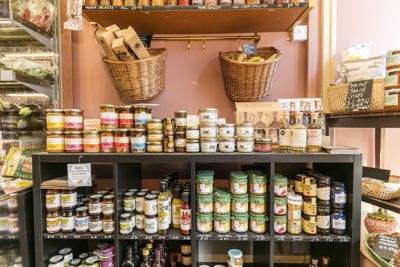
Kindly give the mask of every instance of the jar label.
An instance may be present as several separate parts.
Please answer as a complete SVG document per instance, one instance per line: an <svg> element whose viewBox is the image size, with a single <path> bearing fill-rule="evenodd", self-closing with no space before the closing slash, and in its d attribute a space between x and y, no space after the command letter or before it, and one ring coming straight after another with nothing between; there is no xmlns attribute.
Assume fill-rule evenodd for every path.
<svg viewBox="0 0 400 267"><path fill-rule="evenodd" d="M288 218L291 220L301 220L302 214L301 208L300 210L291 210L289 207L289 212L288 216L289 214Z"/></svg>
<svg viewBox="0 0 400 267"><path fill-rule="evenodd" d="M75 220L74 216L70 216L72 217L62 217L61 222L62 220L62 231L70 231L75 229Z"/></svg>
<svg viewBox="0 0 400 267"><path fill-rule="evenodd" d="M120 113L119 116L119 125L122 126L133 126L133 114L131 113Z"/></svg>
<svg viewBox="0 0 400 267"><path fill-rule="evenodd" d="M98 232L102 230L103 226L103 225L102 221L89 221L89 231L92 232Z"/></svg>
<svg viewBox="0 0 400 267"><path fill-rule="evenodd" d="M46 228L47 232L51 233L60 231L61 229L62 224L61 217L57 217L55 218L46 218ZM2 224L0 220L0 228ZM1 231L1 227L0 229Z"/></svg>
<svg viewBox="0 0 400 267"><path fill-rule="evenodd" d="M118 123L118 114L115 112L101 112L101 124L106 125L117 125Z"/></svg>
<svg viewBox="0 0 400 267"><path fill-rule="evenodd" d="M104 215L110 215L114 214L114 204L112 203L106 203L104 204L103 202L102 207L102 211Z"/></svg>
<svg viewBox="0 0 400 267"><path fill-rule="evenodd" d="M65 116L64 121L64 127L67 129L83 129L83 117L81 116Z"/></svg>
<svg viewBox="0 0 400 267"><path fill-rule="evenodd" d="M222 152L233 152L235 148L235 142L220 142L219 145L219 150Z"/></svg>
<svg viewBox="0 0 400 267"><path fill-rule="evenodd" d="M65 138L65 145L66 149L68 147L73 147L71 148L78 147L82 147L83 142L82 138Z"/></svg>
<svg viewBox="0 0 400 267"><path fill-rule="evenodd" d="M286 220L281 222L282 221L279 221L275 220L274 223L274 229L275 233L281 234L286 233L287 229L287 227Z"/></svg>
<svg viewBox="0 0 400 267"><path fill-rule="evenodd" d="M130 234L132 231L132 225L131 221L120 221L119 225L120 227L119 226L120 230L120 233L126 235L126 234Z"/></svg>
<svg viewBox="0 0 400 267"><path fill-rule="evenodd" d="M333 217L332 220L332 228L338 230L345 230L346 228L346 221L342 219Z"/></svg>
<svg viewBox="0 0 400 267"><path fill-rule="evenodd" d="M292 132L291 141L291 146L294 147L303 147L305 148L307 144L307 133L306 129L292 129L291 132Z"/></svg>
<svg viewBox="0 0 400 267"><path fill-rule="evenodd" d="M399 85L399 74L392 75L388 75L387 73L385 81L385 86L387 87L391 87L395 86L398 87Z"/></svg>
<svg viewBox="0 0 400 267"><path fill-rule="evenodd" d="M202 142L201 145L201 151L204 152L216 152L217 148L217 144L216 142L214 143L206 143Z"/></svg>
<svg viewBox="0 0 400 267"><path fill-rule="evenodd" d="M157 218L153 217L154 218L146 218L145 221L145 232L148 234L153 234L157 232Z"/></svg>
<svg viewBox="0 0 400 267"><path fill-rule="evenodd" d="M279 205L281 204L275 201L274 206L274 213L277 215L285 215L287 211L287 207L286 204L282 205Z"/></svg>
<svg viewBox="0 0 400 267"><path fill-rule="evenodd" d="M100 203L89 203L89 214L100 214L102 211L102 204Z"/></svg>
<svg viewBox="0 0 400 267"><path fill-rule="evenodd" d="M175 118L175 122L176 126L186 126L187 124L187 118Z"/></svg>
<svg viewBox="0 0 400 267"><path fill-rule="evenodd" d="M138 125L146 125L148 120L148 116L149 117L147 113L146 112L142 112L140 113L135 113L134 116L135 124Z"/></svg>
<svg viewBox="0 0 400 267"><path fill-rule="evenodd" d="M103 232L106 234L112 234L114 231L114 222L112 221L103 221Z"/></svg>
<svg viewBox="0 0 400 267"><path fill-rule="evenodd" d="M244 213L248 212L248 203L241 203L235 202L233 207L234 212L237 213Z"/></svg>
<svg viewBox="0 0 400 267"><path fill-rule="evenodd" d="M129 149L129 145L130 143L129 141L129 137L115 137L115 148L118 149Z"/></svg>
<svg viewBox="0 0 400 267"><path fill-rule="evenodd" d="M274 192L276 196L283 196L281 197L287 196L287 186L276 184L274 186Z"/></svg>
<svg viewBox="0 0 400 267"><path fill-rule="evenodd" d="M77 193L75 192L71 194L61 194L61 207L64 208L69 208L75 206L76 206L77 202Z"/></svg>
<svg viewBox="0 0 400 267"><path fill-rule="evenodd" d="M322 146L322 129L308 129L307 132L307 145L316 146Z"/></svg>
<svg viewBox="0 0 400 267"><path fill-rule="evenodd" d="M123 200L124 206L124 211L129 212L131 212L135 210L135 203L136 205L135 199L125 199Z"/></svg>
<svg viewBox="0 0 400 267"><path fill-rule="evenodd" d="M217 113L213 113L209 112L211 113L200 113L199 115L199 119L200 123L217 123L218 121L218 115Z"/></svg>
<svg viewBox="0 0 400 267"><path fill-rule="evenodd" d="M186 231L192 230L191 229L191 210L189 209L181 209L181 216L180 229Z"/></svg>
<svg viewBox="0 0 400 267"><path fill-rule="evenodd" d="M131 137L131 141L132 147L145 147L146 140L146 136L144 134L143 136L137 137Z"/></svg>
<svg viewBox="0 0 400 267"><path fill-rule="evenodd" d="M317 196L317 186L316 184L312 184L308 185L307 184L303 184L303 193L305 196L309 196L313 197Z"/></svg>
<svg viewBox="0 0 400 267"><path fill-rule="evenodd" d="M57 146L61 145L63 148L64 144L64 137L58 137L54 138L47 138L47 146Z"/></svg>
<svg viewBox="0 0 400 267"><path fill-rule="evenodd" d="M238 137L251 138L253 137L254 129L253 127L238 127L236 128L237 134Z"/></svg>
<svg viewBox="0 0 400 267"><path fill-rule="evenodd" d="M257 203L251 203L250 206L250 211L254 213L264 213L265 211L265 203L255 204Z"/></svg>
<svg viewBox="0 0 400 267"><path fill-rule="evenodd" d="M186 136L187 138L191 138L196 139L194 138L199 138L199 130L186 130Z"/></svg>
<svg viewBox="0 0 400 267"><path fill-rule="evenodd" d="M50 195L46 194L46 208L48 209L52 209L59 208L61 205L61 198L60 194L58 194Z"/></svg>
<svg viewBox="0 0 400 267"><path fill-rule="evenodd" d="M202 213L211 213L212 211L212 207L211 203L205 203L201 202L201 204L199 201L199 212Z"/></svg>
<svg viewBox="0 0 400 267"><path fill-rule="evenodd" d="M199 143L186 143L186 152L199 152L200 148Z"/></svg>
<svg viewBox="0 0 400 267"><path fill-rule="evenodd" d="M75 230L79 232L83 232L88 230L89 228L89 217L87 216L85 217L75 217Z"/></svg>
<svg viewBox="0 0 400 267"><path fill-rule="evenodd" d="M64 128L64 117L62 116L46 116L46 121L47 129L60 129Z"/></svg>
<svg viewBox="0 0 400 267"><path fill-rule="evenodd" d="M238 221L234 220L233 222L233 226L232 229L237 232L244 232L248 230L248 227L246 227L247 222L244 222L242 223Z"/></svg>
<svg viewBox="0 0 400 267"><path fill-rule="evenodd" d="M318 199L327 201L330 200L330 187L320 187L322 188L317 188L317 195Z"/></svg>
<svg viewBox="0 0 400 267"><path fill-rule="evenodd" d="M250 227L253 232L260 233L264 233L265 231L265 227L266 229L265 223L262 223L254 221L250 221Z"/></svg>
<svg viewBox="0 0 400 267"><path fill-rule="evenodd" d="M144 206L144 211L145 215L150 216L158 215L157 214L157 202L156 200L153 200L149 201L145 201Z"/></svg>
<svg viewBox="0 0 400 267"><path fill-rule="evenodd" d="M263 184L253 184L253 193L256 194L263 194L265 193L265 189Z"/></svg>
<svg viewBox="0 0 400 267"><path fill-rule="evenodd" d="M203 137L209 138L213 138L217 136L217 127L207 127L205 128L201 128L200 131L200 136Z"/></svg>
<svg viewBox="0 0 400 267"><path fill-rule="evenodd" d="M298 193L303 193L303 185L302 181L295 181L295 192Z"/></svg>
<svg viewBox="0 0 400 267"><path fill-rule="evenodd" d="M334 200L334 204L345 204L346 202L346 193L342 192L343 193L335 193Z"/></svg>
<svg viewBox="0 0 400 267"><path fill-rule="evenodd" d="M303 210L304 213L308 215L315 216L317 213L317 207L316 203L312 203L313 201L311 203L304 201Z"/></svg>
<svg viewBox="0 0 400 267"><path fill-rule="evenodd" d="M213 188L212 184L199 184L199 193L203 195L212 194Z"/></svg>
<svg viewBox="0 0 400 267"><path fill-rule="evenodd" d="M84 138L84 145L100 145L100 138Z"/></svg>
<svg viewBox="0 0 400 267"><path fill-rule="evenodd" d="M186 139L176 139L175 142L175 147L185 147L186 145Z"/></svg>
<svg viewBox="0 0 400 267"><path fill-rule="evenodd" d="M317 218L317 227L321 229L328 230L330 229L330 216L328 215L318 215Z"/></svg>
<svg viewBox="0 0 400 267"><path fill-rule="evenodd" d="M104 149L110 149L114 148L114 137L112 136L102 136L101 139L101 147Z"/></svg>
<svg viewBox="0 0 400 267"><path fill-rule="evenodd" d="M312 234L316 234L317 230L317 226L316 222L311 219L309 220L311 221L308 221L304 219L303 220L303 230L305 233Z"/></svg>
<svg viewBox="0 0 400 267"><path fill-rule="evenodd" d="M279 146L290 147L291 145L291 131L288 129L280 129L279 132Z"/></svg>
<svg viewBox="0 0 400 267"><path fill-rule="evenodd" d="M144 223L144 217L143 215L141 216L136 216L136 228L140 230L143 230L145 226Z"/></svg>
<svg viewBox="0 0 400 267"><path fill-rule="evenodd" d="M180 225L181 213L181 207L180 205L172 204L172 223L175 225Z"/></svg>

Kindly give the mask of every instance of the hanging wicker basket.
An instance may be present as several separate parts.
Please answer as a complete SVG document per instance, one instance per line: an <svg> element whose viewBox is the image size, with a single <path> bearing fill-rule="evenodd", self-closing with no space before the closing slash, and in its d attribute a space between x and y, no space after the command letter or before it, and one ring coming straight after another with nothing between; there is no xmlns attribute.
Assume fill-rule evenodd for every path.
<svg viewBox="0 0 400 267"><path fill-rule="evenodd" d="M114 83L121 97L130 101L139 101L151 99L164 90L165 86L165 75L167 50L163 48L158 49L147 49L151 56L152 57L140 60L124 61L112 61L107 59L103 59L110 71Z"/></svg>
<svg viewBox="0 0 400 267"><path fill-rule="evenodd" d="M230 52L220 52L219 56L222 74L223 76L226 94L231 100L239 102L248 101L252 101L260 99L270 95L272 88L272 84L281 55L281 54L275 47L261 47L257 49L257 55L265 59L267 59L274 54L278 55L274 60L266 62L239 62L228 58L231 54L235 59L240 52L236 51Z"/></svg>

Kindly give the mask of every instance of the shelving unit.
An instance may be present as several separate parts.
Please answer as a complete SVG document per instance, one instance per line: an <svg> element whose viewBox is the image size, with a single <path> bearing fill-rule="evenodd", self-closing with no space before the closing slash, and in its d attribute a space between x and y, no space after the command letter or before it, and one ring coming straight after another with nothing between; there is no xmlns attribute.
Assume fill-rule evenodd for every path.
<svg viewBox="0 0 400 267"><path fill-rule="evenodd" d="M266 154L258 153L187 153L101 154L65 154L53 154L42 153L33 156L35 235L36 266L45 266L49 257L65 246L80 247L84 245L83 239L90 241L91 239L113 241L116 251L115 256L116 266L121 265L123 248L127 241L133 239L146 240L150 239L174 241L183 240L190 240L192 247L192 267L198 266L200 249L210 244L214 246L225 245L233 246L238 243L247 242L258 242L253 247L253 266L274 266L274 257L277 247L279 243L296 242L310 242L311 254L330 255L332 266L346 266L359 267L360 245L361 161L361 155L332 155L325 153L307 153L303 154L275 153ZM88 234L78 238L76 234L62 235L46 235L45 230L45 213L44 196L40 186L41 182L62 176L67 175L66 163L92 163L92 171L96 172L96 168L106 163L112 176L112 184L117 198L115 202L115 212L121 206L122 194L130 188L140 188L144 179L151 179L143 173L151 169L152 173L166 165L170 168L180 168L190 177L191 185L195 184L196 170L201 166L208 166L217 167L215 179L224 180L228 179L224 172L227 167L238 166L242 164L256 164L268 174L268 216L269 220L267 233L260 235L250 232L239 234L231 232L225 235L221 235L216 233L202 234L195 231L195 216L192 216L192 233L188 236L183 236L176 230L171 230L167 236L153 235L147 235L141 231L135 230L132 235L125 236L119 235L118 222L118 216L114 216L115 224L115 232L113 236L93 235ZM273 178L276 173L281 173L290 177L298 171L299 167L312 167L317 170L333 177L341 177L346 184L348 197L346 213L348 234L344 236L328 235L330 236L284 235L280 236L273 234ZM191 186L192 215L196 210L195 187ZM334 257L340 252L344 257Z"/></svg>

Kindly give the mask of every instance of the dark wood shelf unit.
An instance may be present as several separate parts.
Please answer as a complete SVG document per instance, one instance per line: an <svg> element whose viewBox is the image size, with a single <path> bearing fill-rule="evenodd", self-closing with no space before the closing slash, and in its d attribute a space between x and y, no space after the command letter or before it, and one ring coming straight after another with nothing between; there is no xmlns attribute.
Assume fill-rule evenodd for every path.
<svg viewBox="0 0 400 267"><path fill-rule="evenodd" d="M386 201L363 195L362 197L362 201L373 205L390 211L400 214L400 198L395 199Z"/></svg>
<svg viewBox="0 0 400 267"><path fill-rule="evenodd" d="M352 128L400 128L400 111L385 111L381 112L365 112L337 114L327 114L327 127L334 127L341 128L339 127Z"/></svg>
<svg viewBox="0 0 400 267"><path fill-rule="evenodd" d="M236 233L232 231L226 234L219 234L213 231L210 233L198 233L200 232L195 233L195 239L197 240L204 241L208 240L219 241L268 241L270 240L270 236L268 233L264 234L257 234L250 231L249 231L245 233Z"/></svg>

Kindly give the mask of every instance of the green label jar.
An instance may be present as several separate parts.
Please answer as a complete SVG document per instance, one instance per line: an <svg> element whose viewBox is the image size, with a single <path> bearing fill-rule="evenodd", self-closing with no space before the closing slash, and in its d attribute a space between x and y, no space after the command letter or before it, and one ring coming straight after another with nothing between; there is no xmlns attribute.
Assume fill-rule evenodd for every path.
<svg viewBox="0 0 400 267"><path fill-rule="evenodd" d="M260 215L252 213L250 213L250 230L255 233L260 234L262 234L266 232L266 226L267 216L264 214Z"/></svg>
<svg viewBox="0 0 400 267"><path fill-rule="evenodd" d="M274 179L274 192L275 196L280 197L286 197L288 189L287 190L288 185L288 181L286 177L281 176L277 175Z"/></svg>
<svg viewBox="0 0 400 267"><path fill-rule="evenodd" d="M232 194L246 194L247 192L247 181L248 183L247 175L244 173L240 171L234 171L230 173L230 190Z"/></svg>
<svg viewBox="0 0 400 267"><path fill-rule="evenodd" d="M249 204L248 194L243 194L245 195L232 195L232 204L231 202L232 212L235 213L247 213Z"/></svg>
<svg viewBox="0 0 400 267"><path fill-rule="evenodd" d="M275 234L285 234L287 231L287 216L285 215L283 216L274 216L274 230Z"/></svg>
<svg viewBox="0 0 400 267"><path fill-rule="evenodd" d="M247 213L243 214L232 213L231 215L232 225L232 229L234 232L243 233L248 231L249 225L249 216Z"/></svg>
<svg viewBox="0 0 400 267"><path fill-rule="evenodd" d="M197 209L198 213L205 214L212 213L213 211L213 195L198 195L197 198Z"/></svg>
<svg viewBox="0 0 400 267"><path fill-rule="evenodd" d="M266 212L266 208L267 196L265 195L261 196L255 195L250 194L250 212L257 214L263 214Z"/></svg>
<svg viewBox="0 0 400 267"><path fill-rule="evenodd" d="M219 214L225 214L230 212L231 202L231 197L230 193L222 191L218 191L214 192L214 213Z"/></svg>
<svg viewBox="0 0 400 267"><path fill-rule="evenodd" d="M223 234L228 233L230 230L230 213L226 213L228 214L214 214L214 231L218 233Z"/></svg>
<svg viewBox="0 0 400 267"><path fill-rule="evenodd" d="M213 193L213 175L212 175L209 173L198 173L196 176L196 193L200 195L208 195Z"/></svg>
<svg viewBox="0 0 400 267"><path fill-rule="evenodd" d="M267 191L266 176L262 175L251 174L249 177L250 177L249 188L251 194L256 195L262 195L266 194Z"/></svg>
<svg viewBox="0 0 400 267"><path fill-rule="evenodd" d="M196 219L197 231L201 233L207 233L212 231L212 227L213 217L212 213L206 214L196 213Z"/></svg>
<svg viewBox="0 0 400 267"><path fill-rule="evenodd" d="M274 214L277 215L285 215L287 212L287 198L285 197L275 197L274 200Z"/></svg>

